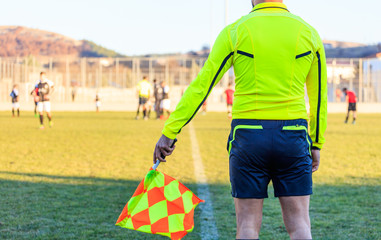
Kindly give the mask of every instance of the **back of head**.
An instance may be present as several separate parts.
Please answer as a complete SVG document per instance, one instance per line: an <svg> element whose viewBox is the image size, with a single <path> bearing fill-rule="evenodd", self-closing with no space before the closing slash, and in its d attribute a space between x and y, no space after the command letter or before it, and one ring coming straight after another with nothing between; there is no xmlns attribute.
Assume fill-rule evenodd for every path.
<svg viewBox="0 0 381 240"><path fill-rule="evenodd" d="M46 72L40 72L40 80L45 80L46 78Z"/></svg>

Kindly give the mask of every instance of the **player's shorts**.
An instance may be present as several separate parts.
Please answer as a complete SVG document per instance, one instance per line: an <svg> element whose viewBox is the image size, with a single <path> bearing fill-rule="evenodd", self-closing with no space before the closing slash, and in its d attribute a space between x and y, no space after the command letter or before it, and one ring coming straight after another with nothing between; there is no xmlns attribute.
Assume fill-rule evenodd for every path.
<svg viewBox="0 0 381 240"><path fill-rule="evenodd" d="M312 141L307 132L308 127L307 121L303 119L293 120L258 120L234 119L231 124L232 128L228 142L230 179L232 190L232 196L235 198L251 198L260 199L268 197L267 189L270 179L273 184L275 197L290 196L303 196L312 194L312 166L311 145Z"/></svg>
<svg viewBox="0 0 381 240"><path fill-rule="evenodd" d="M38 106L37 104L38 110L40 112L49 112L50 114L51 110L51 105L50 101L44 101L42 102L38 102Z"/></svg>
<svg viewBox="0 0 381 240"><path fill-rule="evenodd" d="M101 106L101 102L100 101L96 101L96 107L100 107Z"/></svg>
<svg viewBox="0 0 381 240"><path fill-rule="evenodd" d="M161 102L161 108L164 109L169 110L170 108L170 99L163 99Z"/></svg>
<svg viewBox="0 0 381 240"><path fill-rule="evenodd" d="M20 104L18 102L14 102L13 104L12 102L12 108L17 109L18 109L20 108Z"/></svg>
<svg viewBox="0 0 381 240"><path fill-rule="evenodd" d="M356 103L349 103L348 107L348 111L356 111Z"/></svg>
<svg viewBox="0 0 381 240"><path fill-rule="evenodd" d="M148 99L149 98L143 97L139 97L139 105L145 105L147 103Z"/></svg>

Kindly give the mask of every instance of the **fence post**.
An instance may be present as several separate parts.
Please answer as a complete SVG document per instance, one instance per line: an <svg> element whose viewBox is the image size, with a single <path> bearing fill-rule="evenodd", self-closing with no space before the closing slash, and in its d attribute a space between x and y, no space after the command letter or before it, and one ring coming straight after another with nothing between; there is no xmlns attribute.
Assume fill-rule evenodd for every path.
<svg viewBox="0 0 381 240"><path fill-rule="evenodd" d="M65 70L66 74L65 95L65 101L69 101L69 94L70 96L69 88L70 74L69 70L70 72L69 65L69 60L67 56L66 58L66 66Z"/></svg>
<svg viewBox="0 0 381 240"><path fill-rule="evenodd" d="M363 59L359 59L359 102L364 102L363 95Z"/></svg>
<svg viewBox="0 0 381 240"><path fill-rule="evenodd" d="M169 60L167 57L166 61L165 70L165 80L169 85Z"/></svg>
<svg viewBox="0 0 381 240"><path fill-rule="evenodd" d="M24 62L24 72L25 82L29 82L30 80L28 74L29 76L28 71L28 59L29 58L25 57Z"/></svg>
<svg viewBox="0 0 381 240"><path fill-rule="evenodd" d="M371 71L372 71L370 62L371 61L367 60L367 102L369 102L373 101L373 92L371 88Z"/></svg>
<svg viewBox="0 0 381 240"><path fill-rule="evenodd" d="M115 65L115 70L116 74L115 72L116 76L115 79L117 84L120 86L122 86L122 84L120 82L119 67L119 58L116 58Z"/></svg>
<svg viewBox="0 0 381 240"><path fill-rule="evenodd" d="M33 55L32 61L33 67L32 65L33 69L33 76L35 76L36 72L36 60L34 56Z"/></svg>
<svg viewBox="0 0 381 240"><path fill-rule="evenodd" d="M52 78L52 66L53 68L52 63L52 58L49 58L49 77Z"/></svg>
<svg viewBox="0 0 381 240"><path fill-rule="evenodd" d="M152 58L149 58L149 71L148 78L149 76L149 81L152 81L153 79L153 75L152 68L153 70L152 65Z"/></svg>
<svg viewBox="0 0 381 240"><path fill-rule="evenodd" d="M98 88L101 87L102 87L103 83L103 78L102 67L102 63L100 58L99 61L99 70L98 79L99 77L97 84L96 88L97 88L97 92L98 90Z"/></svg>

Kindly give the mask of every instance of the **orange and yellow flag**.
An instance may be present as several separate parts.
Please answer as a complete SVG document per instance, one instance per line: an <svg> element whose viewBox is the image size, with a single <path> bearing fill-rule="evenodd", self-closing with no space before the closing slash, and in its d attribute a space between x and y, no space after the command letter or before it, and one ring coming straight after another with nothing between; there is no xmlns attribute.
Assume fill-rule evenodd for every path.
<svg viewBox="0 0 381 240"><path fill-rule="evenodd" d="M181 239L188 233L192 231L194 227L194 209L199 203L204 201L199 198L179 181L161 172L151 169L150 171L139 185L135 192L124 208L115 225L122 227L147 233L163 235L175 240Z"/></svg>

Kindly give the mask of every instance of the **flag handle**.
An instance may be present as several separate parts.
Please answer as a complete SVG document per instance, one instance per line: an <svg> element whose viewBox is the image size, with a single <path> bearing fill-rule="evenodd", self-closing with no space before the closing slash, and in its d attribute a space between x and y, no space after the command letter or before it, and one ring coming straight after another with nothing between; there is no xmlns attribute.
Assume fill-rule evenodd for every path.
<svg viewBox="0 0 381 240"><path fill-rule="evenodd" d="M153 165L152 169L155 170L156 170L160 163L160 162L158 159L154 165ZM174 139L172 144L171 144L170 148L173 148L175 144L177 141L177 139ZM165 157L161 152L161 156L164 160L165 158Z"/></svg>

